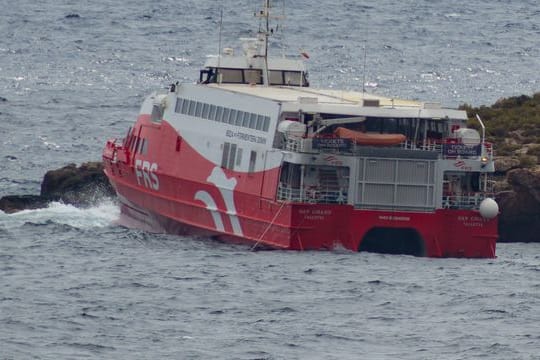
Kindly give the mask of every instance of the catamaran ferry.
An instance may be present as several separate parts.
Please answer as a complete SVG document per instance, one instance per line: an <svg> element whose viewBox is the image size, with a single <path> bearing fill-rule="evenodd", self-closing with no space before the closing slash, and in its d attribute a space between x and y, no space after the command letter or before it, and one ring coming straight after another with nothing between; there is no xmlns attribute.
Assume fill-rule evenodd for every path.
<svg viewBox="0 0 540 360"><path fill-rule="evenodd" d="M436 103L402 100L369 94L363 91L341 91L310 87L304 61L299 58L272 57L268 56L268 40L273 33L270 1L266 0L258 13L262 26L256 38L243 39L243 51L238 55L228 47L219 56L209 58L200 73L199 82L192 84L172 84L167 92L150 94L144 101L137 119L125 138L108 140L103 152L105 172L118 193L123 216L158 231L214 237L220 240L251 243L254 247L301 250L345 248L354 251L370 251L436 257L495 257L498 206L490 196L488 175L494 172L493 148L478 131L466 127L467 116L464 111L444 108Z"/></svg>

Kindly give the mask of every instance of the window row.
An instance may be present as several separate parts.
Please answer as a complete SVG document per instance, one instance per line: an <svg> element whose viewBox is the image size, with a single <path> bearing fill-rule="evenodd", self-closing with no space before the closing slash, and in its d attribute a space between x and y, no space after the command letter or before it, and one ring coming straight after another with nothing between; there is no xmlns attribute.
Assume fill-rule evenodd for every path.
<svg viewBox="0 0 540 360"><path fill-rule="evenodd" d="M399 133L405 135L409 140L419 136L422 138L424 133L431 139L442 139L448 132L448 122L439 120L431 120L404 118L369 118L361 124L359 130L370 132L389 133Z"/></svg>
<svg viewBox="0 0 540 360"><path fill-rule="evenodd" d="M263 73L261 69L243 69L221 68L206 68L200 72L200 83L222 83L245 84L252 84L263 85ZM300 86L305 87L309 86L306 73L299 71L268 70L268 81L270 85Z"/></svg>
<svg viewBox="0 0 540 360"><path fill-rule="evenodd" d="M262 115L214 105L186 99L178 98L175 107L175 112L187 115L224 123L262 131L268 131L271 117Z"/></svg>

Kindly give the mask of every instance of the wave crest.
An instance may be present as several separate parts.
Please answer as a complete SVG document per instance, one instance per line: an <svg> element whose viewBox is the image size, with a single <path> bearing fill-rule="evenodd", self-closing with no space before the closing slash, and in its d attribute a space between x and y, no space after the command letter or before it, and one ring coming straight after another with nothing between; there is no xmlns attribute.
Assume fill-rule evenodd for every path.
<svg viewBox="0 0 540 360"><path fill-rule="evenodd" d="M11 214L6 214L0 211L0 228L9 229L20 227L27 223L40 224L46 224L52 222L56 224L61 224L68 225L75 228L82 229L100 228L112 225L119 219L120 213L119 206L113 201L109 199L101 202L94 207L84 208L78 208L74 206L58 202L51 202L47 208L29 210L25 210Z"/></svg>

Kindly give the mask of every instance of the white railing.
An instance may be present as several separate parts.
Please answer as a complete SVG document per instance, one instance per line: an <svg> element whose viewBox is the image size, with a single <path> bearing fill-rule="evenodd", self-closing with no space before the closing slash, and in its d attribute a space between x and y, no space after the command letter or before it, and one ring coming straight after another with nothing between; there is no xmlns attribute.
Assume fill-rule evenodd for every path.
<svg viewBox="0 0 540 360"><path fill-rule="evenodd" d="M285 150L297 152L310 153L321 153L320 149L315 149L312 147L312 143L313 143L311 138L287 138L285 144Z"/></svg>
<svg viewBox="0 0 540 360"><path fill-rule="evenodd" d="M484 156L490 161L493 160L494 152L491 144L486 142L483 144L478 155L459 155L454 156L446 155L444 149L444 142L430 142L419 144L407 140L394 148L411 151L430 151L439 154L441 158L445 159L460 158L465 159L469 158L472 159L477 158L479 159ZM284 149L289 151L305 153L339 153L354 154L360 152L362 148L367 148L365 146L352 143L348 150L334 149L318 149L313 147L313 142L311 138L288 138L285 142ZM380 147L384 149L389 147Z"/></svg>
<svg viewBox="0 0 540 360"><path fill-rule="evenodd" d="M418 145L408 140L406 140L406 141L400 144L400 148L407 150L412 150L431 151L436 152L442 154L443 152L443 147L442 143L435 143L435 142L423 144Z"/></svg>
<svg viewBox="0 0 540 360"><path fill-rule="evenodd" d="M322 187L307 186L302 189L300 188L294 188L288 187L281 183L278 189L278 195L277 193L278 200L284 200L294 202L314 203L335 204L347 204L347 194L341 191L329 190L321 188Z"/></svg>
<svg viewBox="0 0 540 360"><path fill-rule="evenodd" d="M285 150L289 151L298 152L304 152L303 139L299 138L287 138L285 144Z"/></svg>
<svg viewBox="0 0 540 360"><path fill-rule="evenodd" d="M452 209L474 209L478 210L481 202L488 197L493 197L486 193L476 193L472 194L453 195L443 196L443 200L442 204L443 208Z"/></svg>

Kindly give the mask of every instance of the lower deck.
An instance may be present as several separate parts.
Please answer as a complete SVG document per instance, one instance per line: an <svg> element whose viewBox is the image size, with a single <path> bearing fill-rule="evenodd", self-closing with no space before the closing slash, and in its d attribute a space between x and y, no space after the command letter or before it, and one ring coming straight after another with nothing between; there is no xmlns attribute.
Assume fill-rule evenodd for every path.
<svg viewBox="0 0 540 360"><path fill-rule="evenodd" d="M492 194L488 189L489 180L486 174L444 169L440 160L434 159L387 158L378 156L352 157L329 155L295 159L297 162L284 161L281 170L276 199L283 201L316 204L348 204L357 209L366 209L433 212L436 208L478 210L481 202Z"/></svg>

